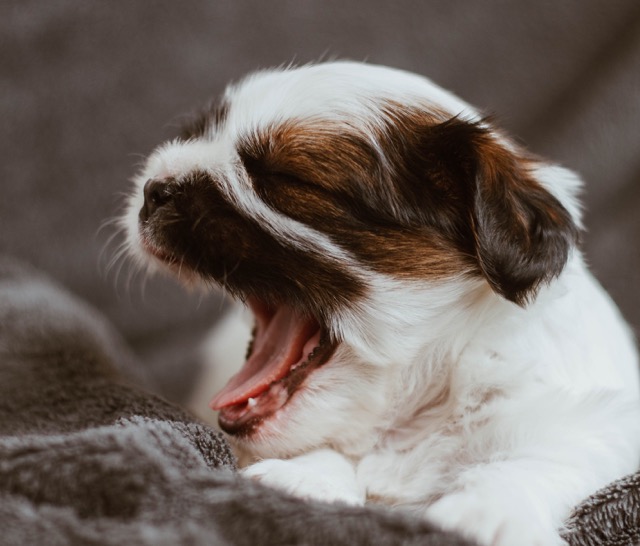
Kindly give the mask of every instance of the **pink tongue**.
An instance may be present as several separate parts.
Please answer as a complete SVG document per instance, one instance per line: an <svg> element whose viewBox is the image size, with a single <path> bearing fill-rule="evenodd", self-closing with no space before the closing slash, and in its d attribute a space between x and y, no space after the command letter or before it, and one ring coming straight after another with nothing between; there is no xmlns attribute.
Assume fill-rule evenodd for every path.
<svg viewBox="0 0 640 546"><path fill-rule="evenodd" d="M260 394L269 388L270 384L284 377L290 368L304 357L303 351L307 342L319 329L314 321L296 316L290 308L281 305L272 317L266 319L264 312L257 315L258 325L253 352L242 368L213 399L210 403L210 407L215 410L245 402L250 398Z"/></svg>

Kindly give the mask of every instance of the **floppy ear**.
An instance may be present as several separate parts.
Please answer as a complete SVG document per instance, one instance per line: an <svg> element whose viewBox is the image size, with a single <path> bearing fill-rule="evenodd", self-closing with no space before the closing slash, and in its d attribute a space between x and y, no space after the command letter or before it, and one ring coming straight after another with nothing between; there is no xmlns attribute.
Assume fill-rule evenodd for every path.
<svg viewBox="0 0 640 546"><path fill-rule="evenodd" d="M456 117L440 123L424 123L417 129L405 122L402 135L417 134L414 145L406 147L404 172L413 172L411 187L421 196L413 198L424 222L435 225L457 243L462 252L472 256L479 270L496 293L519 305L524 305L535 296L541 284L559 275L566 264L570 250L578 239L578 229L570 214L558 200L536 180L532 173L534 161L520 156L496 135L485 121L472 122ZM425 188L425 179L430 182Z"/></svg>
<svg viewBox="0 0 640 546"><path fill-rule="evenodd" d="M530 166L531 162L519 157L498 140L483 123L468 124L466 132L471 141L468 151L473 154L473 170L468 203L472 236L478 265L494 291L518 305L525 305L535 296L541 284L550 281L561 273L567 261L569 253L578 238L578 230L569 213L560 202L533 177Z"/></svg>

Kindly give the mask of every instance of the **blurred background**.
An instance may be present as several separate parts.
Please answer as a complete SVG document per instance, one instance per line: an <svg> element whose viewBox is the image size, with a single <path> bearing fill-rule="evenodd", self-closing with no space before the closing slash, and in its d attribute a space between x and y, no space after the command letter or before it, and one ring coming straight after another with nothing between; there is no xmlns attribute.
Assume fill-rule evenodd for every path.
<svg viewBox="0 0 640 546"><path fill-rule="evenodd" d="M130 179L143 157L164 139L174 136L178 120L251 70L290 62L303 63L324 58L346 58L385 64L424 74L495 117L509 132L534 151L579 172L585 179L586 224L585 249L593 269L638 332L640 328L640 3L636 0L509 1L439 0L388 1L312 0L131 0L116 2L85 0L4 0L0 5L0 250L33 263L106 314L138 353L165 396L180 401L198 373L193 352L201 336L219 314L222 304L218 294L189 294L168 279L144 279L123 262L107 268L120 239L108 242L115 228L103 224L120 213Z"/></svg>

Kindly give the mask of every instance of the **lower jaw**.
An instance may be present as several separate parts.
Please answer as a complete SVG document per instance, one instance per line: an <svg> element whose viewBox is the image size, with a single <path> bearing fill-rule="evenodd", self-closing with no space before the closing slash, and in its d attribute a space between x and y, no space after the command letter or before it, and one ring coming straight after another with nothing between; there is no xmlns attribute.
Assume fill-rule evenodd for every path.
<svg viewBox="0 0 640 546"><path fill-rule="evenodd" d="M291 399L303 390L304 386L300 385L291 391L287 388L286 381L281 381L271 385L269 389L255 398L252 407L249 401L219 410L218 421L220 428L228 434L240 439L249 438L257 432L265 422L278 416L281 412L285 411Z"/></svg>
<svg viewBox="0 0 640 546"><path fill-rule="evenodd" d="M255 417L241 423L240 422L226 418L224 410L221 410L218 417L218 423L221 429L228 434L238 438L245 438L253 435L253 434L262 423L268 416Z"/></svg>
<svg viewBox="0 0 640 546"><path fill-rule="evenodd" d="M270 418L284 407L289 400L285 389L275 384L254 400L255 405L252 409L250 402L246 402L225 408L219 411L218 421L222 430L231 435L238 437L246 437L251 435L266 420ZM272 390L279 391L279 397L277 393L271 393Z"/></svg>

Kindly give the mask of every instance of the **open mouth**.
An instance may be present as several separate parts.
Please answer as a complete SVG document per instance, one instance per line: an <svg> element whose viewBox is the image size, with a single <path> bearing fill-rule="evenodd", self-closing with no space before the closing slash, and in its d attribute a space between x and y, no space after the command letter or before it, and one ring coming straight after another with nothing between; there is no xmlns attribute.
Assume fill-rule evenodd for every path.
<svg viewBox="0 0 640 546"><path fill-rule="evenodd" d="M248 302L255 316L256 322L253 338L249 346L247 359L241 369L213 399L210 404L211 409L219 410L219 424L224 431L236 435L249 435L261 421L275 413L288 402L311 372L326 363L332 355L338 343L332 343L323 328L314 318L302 316L286 305L270 307L252 297Z"/></svg>

